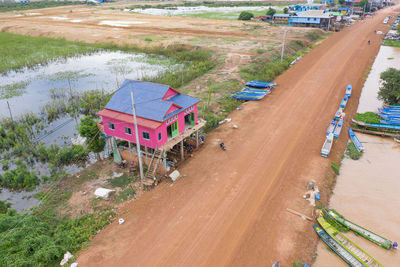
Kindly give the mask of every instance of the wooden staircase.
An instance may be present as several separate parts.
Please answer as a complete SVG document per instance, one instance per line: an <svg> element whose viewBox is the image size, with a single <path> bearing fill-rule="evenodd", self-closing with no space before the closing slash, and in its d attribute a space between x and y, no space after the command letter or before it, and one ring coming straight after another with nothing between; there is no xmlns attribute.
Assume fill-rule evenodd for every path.
<svg viewBox="0 0 400 267"><path fill-rule="evenodd" d="M153 154L151 158L150 162L148 166L148 169L145 175L144 179L143 184L150 186L154 184L156 181L156 172L159 164L162 158L163 152L165 151L156 149Z"/></svg>

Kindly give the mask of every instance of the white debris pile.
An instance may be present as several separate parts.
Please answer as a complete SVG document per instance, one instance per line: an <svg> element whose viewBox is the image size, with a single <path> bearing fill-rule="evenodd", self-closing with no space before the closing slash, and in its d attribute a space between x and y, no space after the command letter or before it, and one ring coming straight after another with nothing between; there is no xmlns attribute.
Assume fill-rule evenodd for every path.
<svg viewBox="0 0 400 267"><path fill-rule="evenodd" d="M62 266L66 264L73 256L68 250L64 255L64 256L61 262L60 261L60 266Z"/></svg>
<svg viewBox="0 0 400 267"><path fill-rule="evenodd" d="M169 176L174 183L180 176L180 174L178 170L174 170L170 175L169 173Z"/></svg>
<svg viewBox="0 0 400 267"><path fill-rule="evenodd" d="M101 199L107 200L109 199L109 195L114 192L116 191L114 190L103 188L99 187L101 188L97 188L94 193L97 199L98 198L102 198Z"/></svg>
<svg viewBox="0 0 400 267"><path fill-rule="evenodd" d="M314 206L315 208L315 202L316 198L318 200L320 199L319 190L314 180L312 180L308 182L307 186L307 190L308 190L303 197L305 199L309 201L311 206Z"/></svg>

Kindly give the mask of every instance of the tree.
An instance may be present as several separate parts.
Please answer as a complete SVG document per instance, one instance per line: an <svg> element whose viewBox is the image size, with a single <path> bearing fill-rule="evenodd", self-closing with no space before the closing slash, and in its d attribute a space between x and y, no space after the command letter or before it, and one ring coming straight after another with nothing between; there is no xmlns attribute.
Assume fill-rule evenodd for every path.
<svg viewBox="0 0 400 267"><path fill-rule="evenodd" d="M286 6L283 10L284 15L285 14L288 14L289 10Z"/></svg>
<svg viewBox="0 0 400 267"><path fill-rule="evenodd" d="M246 11L244 11L240 13L238 20L249 20L255 16L251 13Z"/></svg>
<svg viewBox="0 0 400 267"><path fill-rule="evenodd" d="M79 133L82 137L86 137L88 139L86 140L88 147L88 149L92 151L97 154L98 158L99 156L98 152L99 153L103 151L104 150L105 142L104 140L99 133L99 131L97 127L97 123L94 120L92 116L84 116L80 121L79 128L78 126Z"/></svg>
<svg viewBox="0 0 400 267"><path fill-rule="evenodd" d="M380 78L383 80L382 85L379 89L378 95L378 99L383 100L384 103L388 105L400 105L400 70L398 70L394 68L390 68L383 72L381 73Z"/></svg>
<svg viewBox="0 0 400 267"><path fill-rule="evenodd" d="M276 10L270 7L269 8L267 11L266 15L273 16L276 12Z"/></svg>
<svg viewBox="0 0 400 267"><path fill-rule="evenodd" d="M370 4L368 1L369 0L362 0L357 4L355 6L361 7L363 8L365 12L369 12L370 10L371 5Z"/></svg>

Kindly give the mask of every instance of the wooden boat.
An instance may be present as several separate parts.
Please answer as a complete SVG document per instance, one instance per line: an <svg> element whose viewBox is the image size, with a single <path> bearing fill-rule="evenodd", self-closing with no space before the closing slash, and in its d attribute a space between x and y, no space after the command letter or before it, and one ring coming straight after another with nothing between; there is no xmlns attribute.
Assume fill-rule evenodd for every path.
<svg viewBox="0 0 400 267"><path fill-rule="evenodd" d="M400 120L390 119L392 120L379 120L381 124L394 125L400 125Z"/></svg>
<svg viewBox="0 0 400 267"><path fill-rule="evenodd" d="M371 123L366 123L358 121L353 119L352 121L356 124L363 127L369 128L373 128L385 130L396 132L399 132L400 130L400 125L391 125L387 124Z"/></svg>
<svg viewBox="0 0 400 267"><path fill-rule="evenodd" d="M358 137L357 137L352 129L349 129L349 134L351 141L352 141L356 148L359 152L364 152L364 148L362 144L359 140Z"/></svg>
<svg viewBox="0 0 400 267"><path fill-rule="evenodd" d="M352 241L342 234L322 217L319 217L317 220L320 225L325 231L325 232L341 245L343 247L348 251L366 266L371 267L377 267L384 266L372 256L366 252Z"/></svg>
<svg viewBox="0 0 400 267"><path fill-rule="evenodd" d="M336 222L353 231L359 235L384 248L389 250L392 246L392 241L389 240L383 237L376 234L371 231L360 226L348 220L336 211L332 209L329 209L327 216L332 219L336 221Z"/></svg>
<svg viewBox="0 0 400 267"><path fill-rule="evenodd" d="M337 122L337 120L333 119L328 127L327 132L327 136L331 133L333 133L335 129Z"/></svg>
<svg viewBox="0 0 400 267"><path fill-rule="evenodd" d="M329 133L325 140L325 141L321 150L321 156L324 157L328 157L330 153L333 143L333 133Z"/></svg>
<svg viewBox="0 0 400 267"><path fill-rule="evenodd" d="M348 87L347 85L345 96L347 96L349 99L351 97L352 91L352 84L348 84Z"/></svg>
<svg viewBox="0 0 400 267"><path fill-rule="evenodd" d="M339 120L341 118L343 111L342 107L341 109L340 107L337 112L335 114L334 119Z"/></svg>
<svg viewBox="0 0 400 267"><path fill-rule="evenodd" d="M264 96L265 95L255 94L245 94L245 92L238 92L231 96L231 97L235 99L248 101L253 100L261 100Z"/></svg>
<svg viewBox="0 0 400 267"><path fill-rule="evenodd" d="M340 104L340 108L345 109L346 106L348 101L348 97L346 96L345 95Z"/></svg>
<svg viewBox="0 0 400 267"><path fill-rule="evenodd" d="M328 245L332 250L352 267L361 267L366 266L358 259L341 245L334 239L330 236L318 225L313 225L314 230L315 230L324 243Z"/></svg>
<svg viewBox="0 0 400 267"><path fill-rule="evenodd" d="M250 87L259 88L268 88L273 89L276 84L277 86L277 83L275 82L256 81L251 81L246 83L246 86Z"/></svg>
<svg viewBox="0 0 400 267"><path fill-rule="evenodd" d="M244 88L240 91L245 92L256 92L265 94L266 93L270 93L271 91L267 89L262 89L248 88Z"/></svg>
<svg viewBox="0 0 400 267"><path fill-rule="evenodd" d="M333 134L334 132L334 137L337 138L338 138L341 132L343 126L343 122L344 112L341 119L340 117L340 119L337 124L336 129L335 127Z"/></svg>
<svg viewBox="0 0 400 267"><path fill-rule="evenodd" d="M359 132L369 134L385 137L387 137L400 138L400 134L394 134L378 131L367 130L363 129L353 128L351 129L355 132Z"/></svg>

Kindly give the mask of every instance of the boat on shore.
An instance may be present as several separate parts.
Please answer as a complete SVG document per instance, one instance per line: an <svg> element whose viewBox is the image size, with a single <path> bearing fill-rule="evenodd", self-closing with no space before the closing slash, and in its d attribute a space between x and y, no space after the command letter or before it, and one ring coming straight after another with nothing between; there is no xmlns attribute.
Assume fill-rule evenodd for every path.
<svg viewBox="0 0 400 267"><path fill-rule="evenodd" d="M273 89L277 84L276 82L272 82L258 81L251 81L246 83L246 86L256 88L266 88Z"/></svg>
<svg viewBox="0 0 400 267"><path fill-rule="evenodd" d="M337 122L337 120L333 119L328 127L327 132L327 136L331 133L333 133L335 129Z"/></svg>
<svg viewBox="0 0 400 267"><path fill-rule="evenodd" d="M345 97L346 95L349 99L351 97L352 91L352 84L348 84L347 89L346 87Z"/></svg>
<svg viewBox="0 0 400 267"><path fill-rule="evenodd" d="M341 118L339 120L335 129L334 130L333 135L334 133L334 138L338 138L340 135L343 125L343 123L344 113L343 113Z"/></svg>
<svg viewBox="0 0 400 267"><path fill-rule="evenodd" d="M366 129L351 128L354 132L358 132L362 133L375 135L383 137L388 137L399 138L400 140L400 134L393 134L379 131L365 130Z"/></svg>
<svg viewBox="0 0 400 267"><path fill-rule="evenodd" d="M352 241L342 234L333 226L326 221L323 217L319 217L317 220L320 225L329 236L330 236L349 252L366 266L371 267L379 267L383 265L372 256L365 251Z"/></svg>
<svg viewBox="0 0 400 267"><path fill-rule="evenodd" d="M326 138L325 141L321 150L321 156L324 157L328 157L330 153L333 143L333 137L334 139L333 133L329 133Z"/></svg>
<svg viewBox="0 0 400 267"><path fill-rule="evenodd" d="M337 241L330 236L318 225L313 225L314 230L315 230L323 242L329 246L332 250L352 267L362 267L367 266L364 264L351 253L347 250Z"/></svg>
<svg viewBox="0 0 400 267"><path fill-rule="evenodd" d="M392 248L392 241L379 235L352 222L343 217L343 216L336 211L332 209L328 209L327 215L331 219L342 225L346 228L351 230L359 235L376 244L388 250Z"/></svg>
<svg viewBox="0 0 400 267"><path fill-rule="evenodd" d="M359 152L364 152L364 147L352 129L349 129L349 135L351 140L356 148Z"/></svg>
<svg viewBox="0 0 400 267"><path fill-rule="evenodd" d="M344 110L346 106L348 101L348 97L346 96L344 96L340 104L340 108L342 108Z"/></svg>

